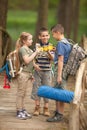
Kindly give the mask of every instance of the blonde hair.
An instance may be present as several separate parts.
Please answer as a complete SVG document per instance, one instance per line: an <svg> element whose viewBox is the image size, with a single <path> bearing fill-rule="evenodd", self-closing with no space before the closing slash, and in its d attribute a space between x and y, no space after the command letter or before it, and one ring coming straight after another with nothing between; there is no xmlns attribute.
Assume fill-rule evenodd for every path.
<svg viewBox="0 0 87 130"><path fill-rule="evenodd" d="M16 48L16 50L20 48L22 45L20 42L20 37L16 42L15 50Z"/></svg>
<svg viewBox="0 0 87 130"><path fill-rule="evenodd" d="M20 36L20 41L19 41L22 46L24 44L24 40L25 42L29 36L33 36L31 34L26 32L22 32Z"/></svg>
<svg viewBox="0 0 87 130"><path fill-rule="evenodd" d="M15 48L17 51L20 47L24 45L24 41L26 41L29 36L33 36L31 34L26 32L22 32L20 35L20 36L16 42L16 47Z"/></svg>

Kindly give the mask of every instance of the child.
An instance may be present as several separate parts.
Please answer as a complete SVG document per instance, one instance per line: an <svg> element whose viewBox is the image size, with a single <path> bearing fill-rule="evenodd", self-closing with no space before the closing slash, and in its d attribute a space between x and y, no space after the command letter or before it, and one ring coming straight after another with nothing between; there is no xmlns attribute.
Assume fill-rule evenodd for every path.
<svg viewBox="0 0 87 130"><path fill-rule="evenodd" d="M40 47L43 48L44 48L44 50L40 52L39 53L36 57L34 61L34 76L35 80L33 84L32 93L31 97L34 101L35 99L35 109L33 114L34 116L38 116L40 113L40 97L37 96L37 91L39 87L39 86L43 85L47 85L51 86L52 78L52 62L51 55L53 55L53 52L52 51L48 51L47 48L50 45L49 40L50 36L48 31L47 29L43 27L42 29L41 27L39 34L38 39L39 37L39 43L36 43L36 48ZM45 98L42 100L44 100L44 104L43 113L45 116L49 116L50 114L48 106L49 100Z"/></svg>
<svg viewBox="0 0 87 130"><path fill-rule="evenodd" d="M27 88L31 84L32 80L32 74L33 64L33 60L37 54L38 54L39 50L37 50L34 52L29 48L32 44L33 40L32 41L32 36L31 34L26 32L22 32L18 41L20 45L23 45L17 50L19 50L18 52L20 64L20 67L22 67L22 70L20 74L18 75L17 80L18 83L17 94L16 106L17 112L17 118L25 120L25 119L30 118L31 118L31 114L28 113L25 108L25 102L24 102L26 94Z"/></svg>
<svg viewBox="0 0 87 130"><path fill-rule="evenodd" d="M55 68L54 77L54 81L55 79L54 83L54 87L58 88L65 89L67 80L66 80L62 74L63 68L64 66L67 62L69 55L71 51L71 45L66 43L69 43L65 37L64 36L64 29L62 25L60 24L58 24L51 28L53 38L57 40L58 42L56 48L56 50L54 60L55 66L54 70ZM64 103L59 101L56 101L56 110L54 116L47 119L48 122L58 122L62 120L63 119L64 107Z"/></svg>

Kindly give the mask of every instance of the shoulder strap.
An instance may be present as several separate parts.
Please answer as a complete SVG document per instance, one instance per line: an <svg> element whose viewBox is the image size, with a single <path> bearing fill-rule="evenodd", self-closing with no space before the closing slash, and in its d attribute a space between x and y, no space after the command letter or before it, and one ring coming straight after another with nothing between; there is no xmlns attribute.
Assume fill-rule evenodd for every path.
<svg viewBox="0 0 87 130"><path fill-rule="evenodd" d="M62 39L61 42L63 42L66 46L68 44L72 46L70 47L73 47L73 43L71 43L68 39L66 40L67 39Z"/></svg>

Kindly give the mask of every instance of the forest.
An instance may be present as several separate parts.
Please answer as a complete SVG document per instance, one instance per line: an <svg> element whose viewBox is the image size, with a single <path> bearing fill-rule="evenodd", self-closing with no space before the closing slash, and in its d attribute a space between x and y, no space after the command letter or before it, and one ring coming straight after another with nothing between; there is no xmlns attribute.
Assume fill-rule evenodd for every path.
<svg viewBox="0 0 87 130"><path fill-rule="evenodd" d="M0 0L0 74L0 115L0 130L12 130L16 128L17 130L21 129L32 130L87 130L87 72L87 16L87 0L14 0L16 1L10 0ZM64 112L64 120L59 122L53 123L49 123L45 122L45 115L43 119L43 112L39 117L32 118L32 120L26 120L22 122L22 120L18 121L15 117L15 105L17 97L18 89L19 85L17 79L17 77L21 83L20 86L20 89L24 83L29 80L35 81L39 81L39 77L37 80L34 79L35 77L31 75L31 70L28 75L28 68L28 64L34 68L31 69L34 73L35 62L34 57L38 58L35 48L35 44L37 48L39 30L42 27L48 28L49 32L46 37L50 34L50 38L45 47L38 48L43 52L43 57L38 59L48 59L42 61L38 60L38 62L36 65L37 70L41 70L40 65L46 64L45 68L51 65L47 62L51 61L52 65L51 73L47 73L52 75L52 82L50 78L46 78L46 81L51 81L53 86L55 78L58 86L57 91L58 89L59 93L54 92L54 96L58 95L62 98L64 95L64 101L70 98L66 90L71 90L73 93L72 102L69 102L69 106L68 103ZM58 45L56 48L57 43L60 43L55 40L60 40L59 35L59 31L52 32L51 29L55 24L62 24L64 28L64 36L69 40L75 41L74 42L71 49L69 46L70 50L69 57L67 57L67 61L65 63L64 61L66 57L64 57L67 53L68 47L62 48L60 52ZM19 66L16 67L16 61L18 64L19 57L17 57L19 53L20 45L26 47L29 43L30 39L32 46L27 49L32 49L31 54L26 56L23 52L23 65L19 61ZM29 90L26 92L30 93L26 99L29 100L29 104L26 100L26 104L29 109L31 109L31 113L33 109L33 103L31 103L31 90L32 88L30 82L29 85L24 85L23 88L29 86ZM22 44L17 44L19 48L16 48L16 43L22 43L17 41L21 41L20 34L23 32L27 32L31 34L31 38L29 36L26 43L24 38ZM51 47L55 53L57 58L57 64L53 62L53 56L50 55L50 51L49 47ZM60 88L62 81L63 75L67 79L67 83L66 88ZM61 107L56 103L58 110L55 111L58 115L58 117L54 116L52 117L58 119L62 112L59 110ZM54 112L54 108L55 102L52 101L50 106L52 114ZM25 73L28 80L24 79L24 75L22 76L21 75L25 67ZM58 68L57 75L57 80L54 76L56 66ZM12 70L11 73L13 73L13 80L11 76L9 72L10 68ZM73 47L74 49L74 55L70 58ZM72 66L74 66L74 75L69 73L73 72ZM49 53L49 59L45 57L44 52L47 56ZM51 46L46 46L49 42L53 45ZM29 62L24 62L27 56ZM54 101L60 101L62 104L62 100L57 99ZM44 79L45 75L44 73L41 78ZM51 93L47 90L47 94L51 95ZM80 47L79 52L75 49ZM38 102L36 106L38 106L41 108ZM33 61L33 64L30 64L30 61ZM70 65L67 68L69 60ZM18 73L14 74L16 69ZM45 102L42 109L45 108ZM21 108L21 112L25 112ZM46 71L42 69L43 72L47 72ZM60 92L61 89L64 93ZM66 47L66 41L64 45ZM10 54L13 54L11 58ZM10 64L11 67L9 67L9 62ZM8 61L8 56L10 57ZM81 60L81 55L83 57ZM64 75L62 74L64 70ZM22 79L18 77L23 77ZM45 125L46 127L48 129L45 129ZM39 85L34 85L37 86L39 87ZM33 54L33 58L31 58L32 56ZM56 88L52 88L56 90ZM63 39L64 37L60 38ZM32 38L33 34L33 40ZM61 37L61 32L60 35ZM3 84L4 81L4 86Z"/></svg>
<svg viewBox="0 0 87 130"><path fill-rule="evenodd" d="M2 31L3 35L1 33L0 36L1 37L0 40L2 41L0 44L0 48L1 48L0 52L2 61L0 61L1 65L2 65L8 53L13 49L14 49L15 43L19 36L22 31L26 31L32 33L34 37L34 42L38 41L37 40L37 36L39 28L43 26L47 27L49 30L50 32L50 28L57 23L61 23L64 26L65 30L65 34L67 38L71 38L72 39L76 42L80 43L82 35L87 35L87 29L86 31L87 25L87 1L85 0L54 0L56 1L50 0L20 0L22 1L14 0L16 1L8 0L0 0L0 27ZM7 33L7 36L10 37L10 42L8 45L8 41L5 37L4 33ZM51 41L54 45L55 43L55 42L53 38L51 36L50 43ZM4 50L3 48L4 45ZM6 42L7 40L7 44Z"/></svg>

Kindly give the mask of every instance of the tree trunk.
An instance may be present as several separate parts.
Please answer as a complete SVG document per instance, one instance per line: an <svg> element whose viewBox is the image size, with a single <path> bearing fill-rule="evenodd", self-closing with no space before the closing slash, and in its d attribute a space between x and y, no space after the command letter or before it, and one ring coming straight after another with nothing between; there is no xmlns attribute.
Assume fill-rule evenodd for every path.
<svg viewBox="0 0 87 130"><path fill-rule="evenodd" d="M3 66L6 60L6 58L11 49L11 45L12 41L11 43L11 37L10 36L5 29L0 28L0 68Z"/></svg>
<svg viewBox="0 0 87 130"><path fill-rule="evenodd" d="M38 33L40 28L43 27L47 27L48 23L48 1L50 0L39 0L38 14L37 25L36 23L36 28L35 41L39 41L37 40L38 38Z"/></svg>
<svg viewBox="0 0 87 130"><path fill-rule="evenodd" d="M7 16L8 6L8 0L0 0L0 68L4 65L6 58L6 57L9 52L11 48L11 39L9 35L6 31Z"/></svg>
<svg viewBox="0 0 87 130"><path fill-rule="evenodd" d="M67 32L65 32L68 38L70 38L72 29L72 25L73 15L73 0L67 0L66 7L66 11L65 22L65 26L66 30L65 31Z"/></svg>
<svg viewBox="0 0 87 130"><path fill-rule="evenodd" d="M60 0L58 4L57 13L57 19L58 23L62 24L64 27L66 31L65 25L65 21L66 13L66 4L67 0Z"/></svg>
<svg viewBox="0 0 87 130"><path fill-rule="evenodd" d="M5 29L6 29L6 24L7 16L8 4L8 0L0 0L0 27L1 27Z"/></svg>
<svg viewBox="0 0 87 130"><path fill-rule="evenodd" d="M78 31L79 17L79 8L80 0L74 0L73 14L73 40L76 41L77 41Z"/></svg>
<svg viewBox="0 0 87 130"><path fill-rule="evenodd" d="M62 24L64 26L65 32L67 37L70 38L72 26L73 10L73 0L60 0L59 6L58 9L58 14L57 12L58 18L57 16L58 20L58 23Z"/></svg>

